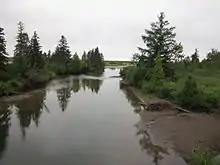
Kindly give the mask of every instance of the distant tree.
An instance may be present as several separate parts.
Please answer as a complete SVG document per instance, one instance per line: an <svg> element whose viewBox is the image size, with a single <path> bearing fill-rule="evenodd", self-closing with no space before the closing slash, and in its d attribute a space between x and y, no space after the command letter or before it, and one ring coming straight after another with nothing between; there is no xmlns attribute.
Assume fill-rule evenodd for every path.
<svg viewBox="0 0 220 165"><path fill-rule="evenodd" d="M151 29L149 30L146 29L145 32L146 34L141 37L146 45L146 48L138 48L141 52L142 56L140 56L140 62L144 62L147 68L152 67L155 65L155 60L158 54L161 56L162 63L164 72L166 77L172 76L172 69L170 64L172 60L178 57L181 57L182 51L183 51L181 43L177 43L175 39L176 35L174 31L175 27L169 27L170 23L166 20L165 19L165 15L164 13L160 13L158 17L158 21L151 24Z"/></svg>
<svg viewBox="0 0 220 165"><path fill-rule="evenodd" d="M4 33L4 29L0 27L0 81L4 79L5 77L6 72L7 74L6 68L8 61L8 59L6 49L6 41L4 35L5 35Z"/></svg>
<svg viewBox="0 0 220 165"><path fill-rule="evenodd" d="M87 55L85 51L84 50L82 57L82 61L85 61L86 63L87 59Z"/></svg>
<svg viewBox="0 0 220 165"><path fill-rule="evenodd" d="M60 64L55 66L57 71L55 71L59 73L57 74L66 74L68 70L68 66L71 60L71 54L68 44L67 39L63 36L61 36L61 38L58 43L58 46L57 46L55 51L53 55L52 56L52 61L56 64Z"/></svg>
<svg viewBox="0 0 220 165"><path fill-rule="evenodd" d="M199 60L198 49L195 49L195 51L191 56L192 62L195 63L199 63Z"/></svg>
<svg viewBox="0 0 220 165"><path fill-rule="evenodd" d="M88 68L90 71L91 72L102 73L104 70L104 57L102 53L101 54L98 47L96 47L96 48L89 51L87 57L87 64Z"/></svg>
<svg viewBox="0 0 220 165"><path fill-rule="evenodd" d="M206 59L205 59L201 62L203 66L210 68L220 69L220 52L216 49L212 49L207 55Z"/></svg>
<svg viewBox="0 0 220 165"><path fill-rule="evenodd" d="M188 56L186 56L183 60L184 66L187 67L190 65L191 61L190 57Z"/></svg>
<svg viewBox="0 0 220 165"><path fill-rule="evenodd" d="M77 54L76 52L73 56L72 61L72 65L71 63L72 67L72 73L79 74L80 72L80 68L81 70L80 65L80 60L78 55Z"/></svg>
<svg viewBox="0 0 220 165"><path fill-rule="evenodd" d="M39 38L35 30L33 37L31 38L30 45L30 52L28 56L29 56L29 60L30 66L31 68L40 69L44 67L44 61L43 56L41 51L41 47L39 42Z"/></svg>

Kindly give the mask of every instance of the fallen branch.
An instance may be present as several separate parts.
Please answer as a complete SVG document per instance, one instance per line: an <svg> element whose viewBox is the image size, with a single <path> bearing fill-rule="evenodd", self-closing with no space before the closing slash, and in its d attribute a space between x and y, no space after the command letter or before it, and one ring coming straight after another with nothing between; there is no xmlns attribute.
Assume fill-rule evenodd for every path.
<svg viewBox="0 0 220 165"><path fill-rule="evenodd" d="M178 107L176 106L175 108L180 111L182 111L186 113L190 113L191 112L187 110L180 107Z"/></svg>

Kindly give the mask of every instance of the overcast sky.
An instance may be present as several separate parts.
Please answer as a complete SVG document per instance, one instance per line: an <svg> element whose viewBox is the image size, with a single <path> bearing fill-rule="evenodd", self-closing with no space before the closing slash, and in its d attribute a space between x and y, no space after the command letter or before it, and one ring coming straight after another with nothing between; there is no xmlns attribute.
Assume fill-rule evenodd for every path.
<svg viewBox="0 0 220 165"><path fill-rule="evenodd" d="M163 11L172 25L176 26L177 40L183 43L185 54L189 55L193 53L195 48L199 48L200 56L204 56L211 48L220 48L220 0L1 0L0 7L0 24L5 30L7 42L7 49L10 54L14 51L15 39L17 28L17 22L21 21L25 23L25 29L31 37L35 29L39 35L43 51L54 50L61 35L66 36L72 52L77 52L81 53L94 47L99 46L101 51L104 53L105 59L111 59L126 60L130 59L132 54L137 51L137 46L143 45L141 36L146 28L149 28L150 23L156 20L158 14Z"/></svg>

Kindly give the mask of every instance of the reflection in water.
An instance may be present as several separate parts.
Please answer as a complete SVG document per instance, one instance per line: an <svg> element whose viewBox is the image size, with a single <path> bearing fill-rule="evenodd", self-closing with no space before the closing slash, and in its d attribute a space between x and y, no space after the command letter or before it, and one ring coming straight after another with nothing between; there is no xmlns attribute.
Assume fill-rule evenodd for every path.
<svg viewBox="0 0 220 165"><path fill-rule="evenodd" d="M168 155L169 153L166 148L164 148L158 145L154 144L151 138L151 136L148 129L145 124L146 124L143 120L142 122L143 118L142 119L141 114L139 114L140 116L140 121L134 126L137 128L137 132L136 134L139 138L139 143L142 149L143 150L147 152L145 153L153 158L153 163L156 165L158 165L161 160L163 159L163 155ZM121 87L122 91L124 92L126 97L132 106L133 106L138 109L140 105L139 106L137 97L134 94L129 88L125 88Z"/></svg>
<svg viewBox="0 0 220 165"><path fill-rule="evenodd" d="M17 110L17 115L19 119L22 133L23 139L25 139L26 133L26 128L30 128L29 127L31 124L32 119L37 127L38 127L39 123L39 119L43 110L44 105L45 107L44 101L46 97L46 92L44 89L43 91L39 91L34 93L34 95L26 99L22 100L18 101L20 102L15 103L15 105L18 109Z"/></svg>
<svg viewBox="0 0 220 165"><path fill-rule="evenodd" d="M84 90L89 89L93 92L98 93L100 89L101 83L102 85L102 80L96 79L82 79L74 78L72 81L71 88L69 84L67 87L63 87L57 90L57 97L60 107L63 112L67 109L69 101L69 100L71 97L71 92L75 93L79 92L82 87L83 89Z"/></svg>
<svg viewBox="0 0 220 165"><path fill-rule="evenodd" d="M11 111L9 109L8 105L4 104L1 104L0 111L0 160L3 156L3 154L6 148L7 142L7 138L9 135L10 120L11 118L10 119Z"/></svg>
<svg viewBox="0 0 220 165"><path fill-rule="evenodd" d="M96 79L82 79L82 86L85 91L86 87L92 91L93 92L98 93L100 89L100 87L102 84L102 80Z"/></svg>
<svg viewBox="0 0 220 165"><path fill-rule="evenodd" d="M135 108L139 106L141 104L137 103L140 101L138 99L131 90L132 89L127 88L129 87L120 86L120 88L123 92L125 95L127 99L134 108L135 106Z"/></svg>
<svg viewBox="0 0 220 165"><path fill-rule="evenodd" d="M81 86L80 85L80 80L78 79L73 79L72 91L75 93L79 92Z"/></svg>
<svg viewBox="0 0 220 165"><path fill-rule="evenodd" d="M141 138L139 138L139 143L142 149L146 151L147 155L149 155L153 157L153 162L155 165L159 165L159 162L163 159L163 155L167 155L169 154L166 148L164 148L158 145L155 145L152 141L151 137L147 130L143 128L141 128L141 122L135 125L138 131L137 132L137 136Z"/></svg>
<svg viewBox="0 0 220 165"><path fill-rule="evenodd" d="M63 112L66 110L69 100L71 96L71 89L68 87L64 87L62 88L57 90L57 96L60 107Z"/></svg>

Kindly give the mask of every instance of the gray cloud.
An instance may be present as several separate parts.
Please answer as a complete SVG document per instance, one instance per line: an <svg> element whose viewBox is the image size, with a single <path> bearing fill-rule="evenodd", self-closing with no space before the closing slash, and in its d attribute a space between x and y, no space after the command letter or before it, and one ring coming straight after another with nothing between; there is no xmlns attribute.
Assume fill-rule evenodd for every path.
<svg viewBox="0 0 220 165"><path fill-rule="evenodd" d="M104 54L106 59L130 59L132 53L137 51L137 45L143 45L141 38L145 28L149 28L150 23L155 20L160 11L164 11L168 19L172 25L176 26L177 40L183 43L185 54L190 55L197 47L200 51L200 55L204 57L207 52L212 48L219 48L220 36L219 30L220 26L218 19L220 15L220 2L217 0L186 0L182 1L170 0L134 0L81 0L79 1L73 0L2 0L0 8L0 26L5 28L8 52L12 54L14 47L17 28L16 24L19 20L25 23L26 30L30 37L36 29L41 39L41 44L44 51L53 50L62 34L66 36L71 47L72 52L77 52L81 53L85 50L98 46Z"/></svg>

